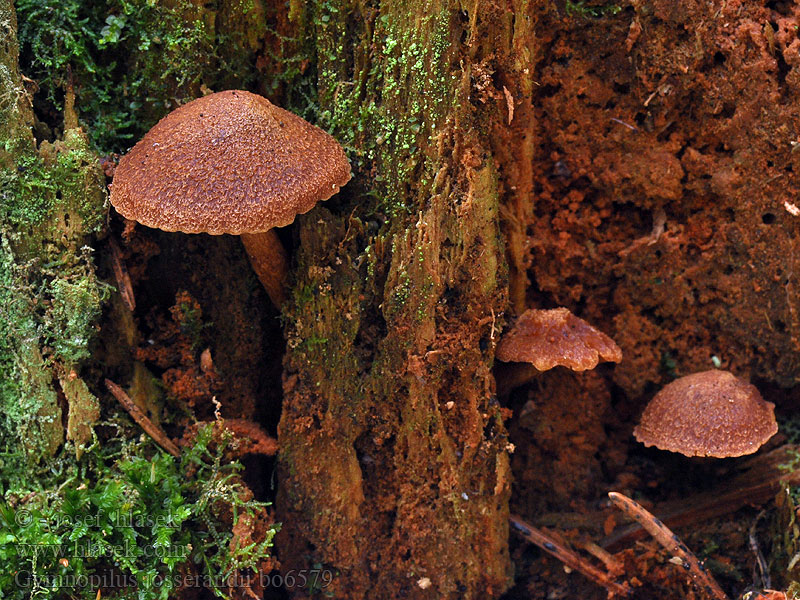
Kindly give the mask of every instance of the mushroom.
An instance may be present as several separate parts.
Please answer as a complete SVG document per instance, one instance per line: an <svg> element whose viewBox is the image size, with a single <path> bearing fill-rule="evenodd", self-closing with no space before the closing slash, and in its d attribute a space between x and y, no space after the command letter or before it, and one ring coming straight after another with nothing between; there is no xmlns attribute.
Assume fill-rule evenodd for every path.
<svg viewBox="0 0 800 600"><path fill-rule="evenodd" d="M658 392L645 408L639 424L634 430L634 437L646 446L654 446L690 457L735 457L753 453L777 432L773 403L764 401L756 387L736 377L728 371L711 370L684 376L670 383Z"/></svg>
<svg viewBox="0 0 800 600"><path fill-rule="evenodd" d="M530 365L511 365L496 372L498 394L502 395L535 377L538 373L561 365L575 371L593 370L601 360L619 362L622 358L622 351L612 339L562 307L554 309L530 309L520 316L511 330L502 337L497 346L495 356L501 362L530 363Z"/></svg>
<svg viewBox="0 0 800 600"><path fill-rule="evenodd" d="M275 305L279 308L285 299L288 267L285 251L273 228L289 225L298 214L307 212L319 201L328 199L350 180L350 166L342 148L333 137L299 117L272 104L264 98L246 91L228 90L196 99L176 109L163 118L120 160L111 189L111 203L122 216L147 226L167 231L240 235L255 272Z"/></svg>

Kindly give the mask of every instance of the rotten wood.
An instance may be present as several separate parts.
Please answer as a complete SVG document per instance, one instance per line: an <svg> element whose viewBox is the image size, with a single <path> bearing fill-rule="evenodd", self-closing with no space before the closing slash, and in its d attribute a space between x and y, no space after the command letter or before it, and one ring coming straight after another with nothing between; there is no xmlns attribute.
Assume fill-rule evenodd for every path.
<svg viewBox="0 0 800 600"><path fill-rule="evenodd" d="M770 501L780 489L781 484L792 485L800 485L800 470L786 470L785 465L790 464L800 451L800 445L786 444L770 452L753 458L743 464L739 473L730 478L724 485L709 492L659 505L654 512L663 523L672 528L689 526L734 512L746 506L758 506ZM639 523L633 523L616 529L601 541L600 545L608 550L613 550L625 546L645 536L646 532Z"/></svg>

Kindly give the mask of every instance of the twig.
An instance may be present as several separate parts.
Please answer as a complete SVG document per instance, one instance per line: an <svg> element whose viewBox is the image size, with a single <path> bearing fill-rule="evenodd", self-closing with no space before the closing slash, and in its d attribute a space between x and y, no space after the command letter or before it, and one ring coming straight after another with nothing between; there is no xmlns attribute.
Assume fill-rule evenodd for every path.
<svg viewBox="0 0 800 600"><path fill-rule="evenodd" d="M113 237L110 237L109 244L111 251L111 261L114 274L122 299L127 308L132 312L135 310L135 298L131 281L127 269L123 263L120 249Z"/></svg>
<svg viewBox="0 0 800 600"><path fill-rule="evenodd" d="M582 543L582 547L588 552L594 556L604 564L609 574L618 574L622 573L624 569L622 564L610 553L593 542L590 541Z"/></svg>
<svg viewBox="0 0 800 600"><path fill-rule="evenodd" d="M155 442L159 444L162 448L175 457L179 456L180 452L177 446L173 443L162 429L150 421L144 413L132 400L119 385L106 378L105 383L108 389L127 411L130 415Z"/></svg>
<svg viewBox="0 0 800 600"><path fill-rule="evenodd" d="M510 523L519 534L527 540L553 556L570 568L581 573L589 579L608 590L611 595L630 596L630 590L626 584L619 584L610 580L607 574L603 572L566 547L557 540L543 531L536 528L526 522L518 516L510 515Z"/></svg>
<svg viewBox="0 0 800 600"><path fill-rule="evenodd" d="M680 564L689 574L692 581L698 589L716 600L729 600L728 596L724 593L717 583L695 556L676 535L659 520L637 503L624 495L616 492L609 492L609 497L616 507L629 517L640 523L653 537L659 543L672 554L680 559Z"/></svg>
<svg viewBox="0 0 800 600"><path fill-rule="evenodd" d="M611 119L610 120L622 125L626 127L635 132L639 132L638 128L623 121L617 118L611 117Z"/></svg>
<svg viewBox="0 0 800 600"><path fill-rule="evenodd" d="M771 577L769 573L769 569L767 563L763 554L760 550L757 540L757 528L759 520L767 514L762 509L756 517L751 526L749 532L749 545L756 558L756 563L758 567L761 581L761 587L767 589L772 587Z"/></svg>

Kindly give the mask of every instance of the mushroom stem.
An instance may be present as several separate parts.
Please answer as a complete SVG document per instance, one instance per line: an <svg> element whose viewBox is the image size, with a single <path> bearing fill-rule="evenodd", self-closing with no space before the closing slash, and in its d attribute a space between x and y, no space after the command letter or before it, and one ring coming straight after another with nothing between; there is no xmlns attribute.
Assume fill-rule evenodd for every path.
<svg viewBox="0 0 800 600"><path fill-rule="evenodd" d="M532 364L516 362L504 363L497 362L494 366L494 372L496 384L496 392L498 397L505 397L515 389L535 379L541 372Z"/></svg>
<svg viewBox="0 0 800 600"><path fill-rule="evenodd" d="M242 233L240 236L254 270L274 305L280 309L286 298L286 292L288 273L288 264L286 252L274 229L254 234Z"/></svg>

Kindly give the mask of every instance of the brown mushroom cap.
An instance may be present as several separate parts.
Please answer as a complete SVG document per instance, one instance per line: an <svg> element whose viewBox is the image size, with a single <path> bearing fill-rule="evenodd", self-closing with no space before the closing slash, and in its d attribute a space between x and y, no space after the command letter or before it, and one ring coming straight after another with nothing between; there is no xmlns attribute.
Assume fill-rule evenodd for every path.
<svg viewBox="0 0 800 600"><path fill-rule="evenodd" d="M712 370L685 376L670 383L657 393L644 410L640 423L634 430L634 437L644 445L680 453L686 456L733 457L753 453L778 431L774 413L774 404L763 400L755 386L739 379L728 371Z"/></svg>
<svg viewBox="0 0 800 600"><path fill-rule="evenodd" d="M296 115L275 106L263 97L244 91L230 90L212 94L187 103L165 116L121 160L115 172L110 202L124 217L158 229L191 233L231 234L258 233L290 224L297 214L308 212L317 202L333 196L350 178L350 167L343 150L334 138Z"/></svg>
<svg viewBox="0 0 800 600"><path fill-rule="evenodd" d="M547 309L530 309L521 315L511 330L503 336L498 344L495 355L498 360L506 362L530 362L541 372L557 366L565 366L578 372L595 368L601 360L619 362L622 358L621 350L612 339L573 314L567 308Z"/></svg>

